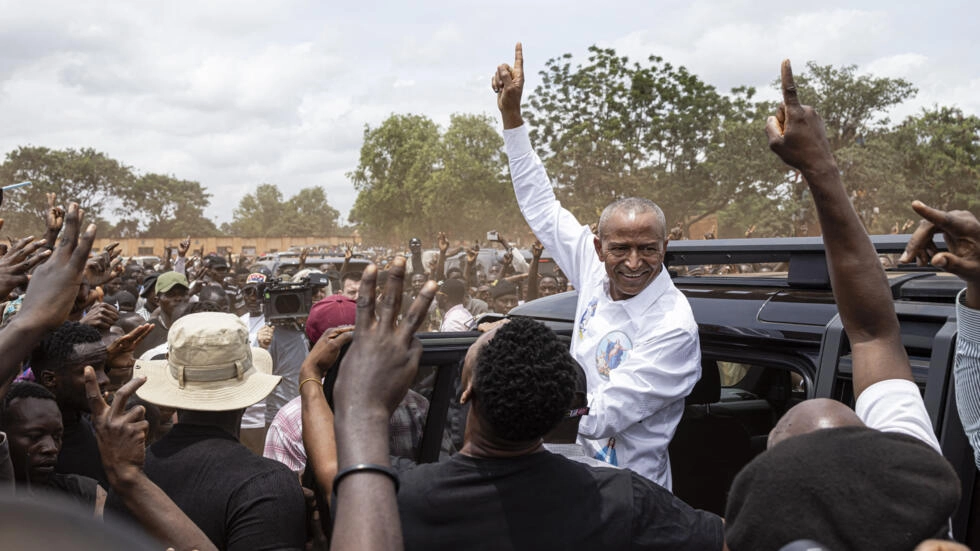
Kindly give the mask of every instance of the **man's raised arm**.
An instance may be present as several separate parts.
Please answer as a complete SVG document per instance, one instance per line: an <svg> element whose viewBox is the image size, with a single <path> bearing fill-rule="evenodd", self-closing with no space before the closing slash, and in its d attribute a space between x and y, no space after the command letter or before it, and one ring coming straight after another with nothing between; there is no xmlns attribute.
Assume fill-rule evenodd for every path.
<svg viewBox="0 0 980 551"><path fill-rule="evenodd" d="M516 43L514 65L501 64L492 77L491 86L497 97L497 103L503 121L505 148L508 155L511 175L518 204L525 219L535 235L553 255L555 260L577 289L582 285L579 280L580 268L584 262L595 258L592 244L594 237L587 227L579 223L571 213L562 208L555 196L551 183L541 161L534 152L521 113L521 102L525 80L524 75L522 44Z"/></svg>
<svg viewBox="0 0 980 551"><path fill-rule="evenodd" d="M840 179L840 172L830 149L823 122L812 107L800 105L789 60L784 60L781 73L783 100L775 116L769 117L766 127L770 148L787 164L801 172L811 191L821 225L833 291L843 325L850 341L853 354L853 383L855 398L876 382L893 379L913 380L909 361L901 341L900 328L886 277L872 244L849 199Z"/></svg>

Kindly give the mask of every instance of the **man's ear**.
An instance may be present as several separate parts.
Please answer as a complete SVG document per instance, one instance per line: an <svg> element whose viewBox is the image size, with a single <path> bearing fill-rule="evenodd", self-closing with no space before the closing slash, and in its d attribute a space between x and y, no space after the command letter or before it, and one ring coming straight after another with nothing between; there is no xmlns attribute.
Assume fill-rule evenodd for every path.
<svg viewBox="0 0 980 551"><path fill-rule="evenodd" d="M466 403L469 401L473 388L472 383L472 379L463 391L460 396L460 400L459 401L461 405Z"/></svg>
<svg viewBox="0 0 980 551"><path fill-rule="evenodd" d="M57 381L57 375L53 371L46 369L42 369L39 371L35 371L34 374L38 383L50 390L56 387Z"/></svg>
<svg viewBox="0 0 980 551"><path fill-rule="evenodd" d="M599 237L594 237L594 245L595 249L600 261L604 261L602 249L602 245Z"/></svg>

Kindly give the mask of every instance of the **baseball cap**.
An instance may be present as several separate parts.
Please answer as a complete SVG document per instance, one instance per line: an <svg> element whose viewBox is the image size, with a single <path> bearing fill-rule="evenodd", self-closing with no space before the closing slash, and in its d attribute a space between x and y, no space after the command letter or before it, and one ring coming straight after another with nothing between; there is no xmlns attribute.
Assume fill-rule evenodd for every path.
<svg viewBox="0 0 980 551"><path fill-rule="evenodd" d="M158 275L155 286L156 293L161 294L165 293L174 287L179 285L189 289L189 284L186 276L177 272L171 271Z"/></svg>
<svg viewBox="0 0 980 551"><path fill-rule="evenodd" d="M315 344L325 332L336 327L355 324L356 314L356 302L343 295L331 295L316 303L311 309L305 327L307 337L311 346Z"/></svg>

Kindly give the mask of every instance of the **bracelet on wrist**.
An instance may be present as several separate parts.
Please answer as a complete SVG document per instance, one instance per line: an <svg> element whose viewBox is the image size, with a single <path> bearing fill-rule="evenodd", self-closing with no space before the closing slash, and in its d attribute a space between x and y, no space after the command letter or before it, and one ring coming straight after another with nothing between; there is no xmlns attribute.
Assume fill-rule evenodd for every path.
<svg viewBox="0 0 980 551"><path fill-rule="evenodd" d="M342 479L349 475L362 472L373 472L386 475L393 481L396 493L398 492L400 485L398 474L392 467L378 464L368 463L358 463L345 468L339 471L335 477L333 483L333 492L337 494L337 489Z"/></svg>
<svg viewBox="0 0 980 551"><path fill-rule="evenodd" d="M320 383L321 379L317 377L310 377L300 381L299 386L298 388L301 393L302 391L303 385L308 382L314 381Z"/></svg>

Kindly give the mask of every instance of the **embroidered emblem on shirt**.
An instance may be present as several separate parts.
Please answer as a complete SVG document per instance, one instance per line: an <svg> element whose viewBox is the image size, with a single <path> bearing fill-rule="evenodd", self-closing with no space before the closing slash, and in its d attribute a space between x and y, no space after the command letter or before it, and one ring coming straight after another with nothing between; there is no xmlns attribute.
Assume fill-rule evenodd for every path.
<svg viewBox="0 0 980 551"><path fill-rule="evenodd" d="M584 334L590 320L594 317L596 310L598 299L594 297L583 312L580 318L578 328L578 336L580 340L584 339Z"/></svg>
<svg viewBox="0 0 980 551"><path fill-rule="evenodd" d="M632 348L632 343L628 336L620 331L611 331L601 338L596 348L596 369L601 376L608 379L610 372L626 361Z"/></svg>
<svg viewBox="0 0 980 551"><path fill-rule="evenodd" d="M595 459L608 463L614 466L618 466L618 460L615 448L616 438L611 436L606 443L608 444L595 454Z"/></svg>

